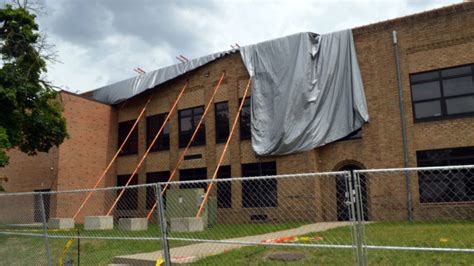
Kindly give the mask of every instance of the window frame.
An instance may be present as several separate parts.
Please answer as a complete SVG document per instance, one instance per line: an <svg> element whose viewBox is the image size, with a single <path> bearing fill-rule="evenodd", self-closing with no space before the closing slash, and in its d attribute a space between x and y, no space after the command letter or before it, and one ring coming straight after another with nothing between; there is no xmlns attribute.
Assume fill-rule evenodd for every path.
<svg viewBox="0 0 474 266"><path fill-rule="evenodd" d="M244 98L239 98L239 107L240 105L242 100L246 101L248 98L248 103L244 103L239 115L239 134L240 140L251 140L251 96L248 96ZM247 107L249 108L249 112L250 118L249 117L250 123L249 121L248 135L243 133L242 129L243 127L243 117L242 113L245 107Z"/></svg>
<svg viewBox="0 0 474 266"><path fill-rule="evenodd" d="M159 129L162 125L168 113L161 113L153 115L146 117L146 144L148 148L155 136ZM170 150L170 125L168 120L162 132L155 143L155 145L150 149L150 153L151 152ZM156 132L152 133L149 125L154 122L158 123ZM157 121L151 121L156 120Z"/></svg>
<svg viewBox="0 0 474 266"><path fill-rule="evenodd" d="M217 208L222 209L227 209L232 208L232 181L220 181L216 183L217 190L216 194L217 204ZM223 165L225 166L220 166L217 175L217 179L227 179L232 177L231 170L231 166L229 165ZM227 193L225 197L222 196L222 192Z"/></svg>
<svg viewBox="0 0 474 266"><path fill-rule="evenodd" d="M228 101L221 101L223 102L218 102L214 104L215 116L214 114L215 122L215 135L216 143L225 143L227 140L230 133L229 114L229 108ZM224 103L226 107L225 110L227 116L226 129L224 130L225 126L224 126L220 123L218 123L218 114L223 112L223 110L218 110L218 105L224 105ZM219 135L220 130L223 130L228 132L222 132L224 133L222 134L227 136L223 138L219 137L220 133Z"/></svg>
<svg viewBox="0 0 474 266"><path fill-rule="evenodd" d="M138 125L137 125L122 149L119 154L119 156L134 155L138 154L139 138L139 132ZM122 143L125 139L136 120L130 120L126 121L123 121L118 123L117 136L118 149L122 144ZM126 132L121 132L121 126L125 126L126 125L127 127ZM131 150L130 147L134 147Z"/></svg>
<svg viewBox="0 0 474 266"><path fill-rule="evenodd" d="M205 167L201 167L197 168L179 169L179 181L181 181L203 180L203 181L207 180L207 168ZM200 183L196 183L180 184L178 188L183 189L203 188L206 192L208 183L204 182ZM192 178L189 178L183 179L184 176L186 176L185 173L192 173ZM195 178L198 177L200 178Z"/></svg>
<svg viewBox="0 0 474 266"><path fill-rule="evenodd" d="M156 172L150 172L146 173L146 184L151 184L163 182L167 182L170 176L170 171L158 171ZM157 201L156 200L156 195L155 186L147 186L146 189L145 209L150 210ZM166 190L163 194L163 204L165 208L166 206ZM157 179L157 181L153 180L151 179Z"/></svg>
<svg viewBox="0 0 474 266"><path fill-rule="evenodd" d="M456 95L449 96L445 96L443 81L451 79L471 76L472 81L474 87L474 64L466 64L457 66L442 68L434 70L413 73L409 75L410 93L411 99L412 111L414 123L421 122L437 121L441 120L474 116L474 112L468 112L456 114L447 114L447 108L446 101L450 99L467 97L474 96L474 91L471 93L467 93ZM440 97L421 100L414 100L413 94L413 90L412 86L419 84L427 83L430 82L439 82ZM428 102L432 102L435 101L440 101L441 115L439 116L433 116L421 118L417 118L416 115L415 105L419 103ZM460 68L469 66L471 69L471 74L462 74L452 75L445 77L442 76L442 72L446 70ZM429 78L411 82L412 77L421 74L432 73L437 72L436 78Z"/></svg>
<svg viewBox="0 0 474 266"><path fill-rule="evenodd" d="M138 203L139 193L138 188L128 188L123 191L123 193L117 203L116 208L117 210L122 211L134 211L138 209ZM131 174L126 174L128 175L117 175L116 178L116 182L117 186L125 186L125 184L128 180L130 178ZM128 183L129 186L138 184L138 174L135 174L129 184ZM124 180L124 184L120 184L123 183L118 181L122 178L126 179ZM121 190L116 190L117 196L119 195ZM130 200L130 197L132 197L135 199Z"/></svg>
<svg viewBox="0 0 474 266"><path fill-rule="evenodd" d="M200 114L196 114L196 110L198 109L202 109L202 111L200 115L202 116L204 115L204 106L203 105L184 109L178 110L178 136L179 148L183 148L186 147L195 129L195 125L193 125L195 116L199 115ZM196 136L193 140L190 146L191 147L198 146L202 146L206 145L206 137L205 118L201 124ZM184 140L183 137L182 127L181 122L182 118L187 118L189 117L193 118L192 119L192 128L190 134L189 139ZM191 111L191 115L183 115L184 110L185 111ZM201 141L195 141L199 138L198 137L201 133L202 135L203 140Z"/></svg>
<svg viewBox="0 0 474 266"><path fill-rule="evenodd" d="M241 187L241 207L245 209L258 208L279 208L278 193L278 180L275 178L266 178L262 179L242 180ZM277 175L277 166L275 161L270 162L263 162L243 164L241 165L242 175L243 177ZM255 191L256 189L246 188L247 185L254 186L263 186L265 187L274 186L274 191L268 193L269 189L265 189L266 193L265 196L274 196L274 198L262 200L264 195L260 194L259 197L244 197L248 194L245 193L246 190L251 191ZM256 171L245 170L245 167L249 167L253 165L258 166ZM270 165L274 168L270 171L268 171L268 167L263 167L266 165ZM244 172L255 172L248 174Z"/></svg>
<svg viewBox="0 0 474 266"><path fill-rule="evenodd" d="M441 204L467 202L474 202L474 187L470 189L468 187L469 182L474 182L474 173L468 172L473 175L469 178L469 176L456 176L456 174L462 173L462 169L454 172L438 171L434 173L430 172L427 173L423 172L418 173L418 184L419 200L420 204ZM462 160L470 160L474 161L474 146L466 146L464 147L458 147L438 149L428 150L422 150L416 151L417 163L418 167L440 166L449 165L463 165ZM445 200L436 198L423 198L424 193L422 192L422 188L429 186L436 182L444 182L444 185L448 187L456 182L464 182L464 195L458 196L457 194L453 201L453 198L449 198ZM448 154L454 152L458 153L463 149L468 149L467 155L450 155ZM426 158L429 152L434 153L439 152L440 155L435 156L435 158ZM444 151L448 156L446 157L442 156ZM434 195L442 199L442 195ZM472 155L468 153L472 151Z"/></svg>

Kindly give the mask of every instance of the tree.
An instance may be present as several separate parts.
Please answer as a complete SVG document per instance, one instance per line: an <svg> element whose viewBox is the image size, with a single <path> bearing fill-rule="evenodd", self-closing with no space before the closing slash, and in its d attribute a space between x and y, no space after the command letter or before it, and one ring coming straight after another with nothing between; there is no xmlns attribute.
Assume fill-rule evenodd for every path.
<svg viewBox="0 0 474 266"><path fill-rule="evenodd" d="M57 93L49 83L42 78L46 71L46 62L49 57L41 52L45 47L45 43L35 21L36 15L31 12L24 6L18 5L14 7L6 3L0 10L0 54L2 59L0 73L0 168L8 164L7 149L16 148L30 155L34 155L38 152L48 152L51 147L60 145L68 135L66 129L66 122L62 115L62 109L57 99Z"/></svg>

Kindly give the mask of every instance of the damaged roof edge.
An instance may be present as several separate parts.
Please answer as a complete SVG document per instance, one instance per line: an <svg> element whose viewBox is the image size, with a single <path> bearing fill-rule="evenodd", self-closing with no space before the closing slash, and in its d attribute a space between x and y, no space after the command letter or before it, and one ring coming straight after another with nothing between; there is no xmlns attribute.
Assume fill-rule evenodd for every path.
<svg viewBox="0 0 474 266"><path fill-rule="evenodd" d="M214 61L227 55L235 53L239 51L239 49L232 49L225 51L216 53L197 58L183 63L177 64L162 68L140 75L105 86L89 92L88 93L92 98L98 101L109 104L117 104L133 97L146 91L154 88L159 85L183 75L189 72Z"/></svg>

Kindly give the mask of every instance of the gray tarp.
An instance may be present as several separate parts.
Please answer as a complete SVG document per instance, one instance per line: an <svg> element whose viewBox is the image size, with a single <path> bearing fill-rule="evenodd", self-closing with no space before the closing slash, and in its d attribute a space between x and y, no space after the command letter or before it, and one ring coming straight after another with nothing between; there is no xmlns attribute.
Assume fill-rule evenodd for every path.
<svg viewBox="0 0 474 266"><path fill-rule="evenodd" d="M116 104L128 99L149 89L151 89L159 85L213 61L228 54L237 52L237 50L229 50L222 52L213 54L194 59L184 63L173 65L149 72L143 75L139 75L110 85L105 86L93 91L93 99L110 104Z"/></svg>
<svg viewBox="0 0 474 266"><path fill-rule="evenodd" d="M288 154L313 149L344 137L358 129L369 119L361 76L358 64L351 29L333 33L321 35L310 33L301 33L241 48L241 56L253 81L251 104L251 122L252 144L254 151L260 155L275 155Z"/></svg>
<svg viewBox="0 0 474 266"><path fill-rule="evenodd" d="M252 112L251 125L253 150L260 155L269 155L286 154L313 149L341 138L360 128L364 122L368 121L368 116L363 87L351 31L348 30L319 36L313 33L301 33L241 48L240 52L246 67L253 80L251 104ZM188 62L159 69L148 73L97 89L93 93L93 99L110 104L118 103L215 60L229 53L237 52L237 50L230 50L194 59Z"/></svg>

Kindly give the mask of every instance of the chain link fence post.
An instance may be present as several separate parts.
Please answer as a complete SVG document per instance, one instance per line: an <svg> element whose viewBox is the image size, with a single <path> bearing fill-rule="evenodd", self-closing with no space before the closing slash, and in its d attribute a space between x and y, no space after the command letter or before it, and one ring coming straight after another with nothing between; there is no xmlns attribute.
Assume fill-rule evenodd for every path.
<svg viewBox="0 0 474 266"><path fill-rule="evenodd" d="M158 213L158 218L160 225L162 240L163 256L165 263L166 266L170 266L171 264L171 260L169 250L167 234L167 224L165 214L164 203L163 199L162 194L161 184L157 184L155 187L155 191L158 204L157 215Z"/></svg>
<svg viewBox="0 0 474 266"><path fill-rule="evenodd" d="M45 209L44 203L44 199L43 192L39 192L39 201L42 223L44 231L44 237L45 247L47 255L48 263L49 266L52 266L51 252L49 247L48 232L48 228Z"/></svg>
<svg viewBox="0 0 474 266"><path fill-rule="evenodd" d="M351 223L353 249L355 257L355 261L357 265L361 265L361 256L359 239L358 235L357 212L355 205L356 200L353 185L353 176L352 171L345 173L346 193L346 199L347 199L346 203L349 209L349 215Z"/></svg>
<svg viewBox="0 0 474 266"><path fill-rule="evenodd" d="M358 172L352 171L351 170L351 174L354 182L354 190L355 198L357 225L358 236L358 240L360 251L360 255L361 263L358 265L367 265L367 251L365 247L366 246L365 237L365 227L364 223L365 219L364 208L364 200L362 190L360 175Z"/></svg>

